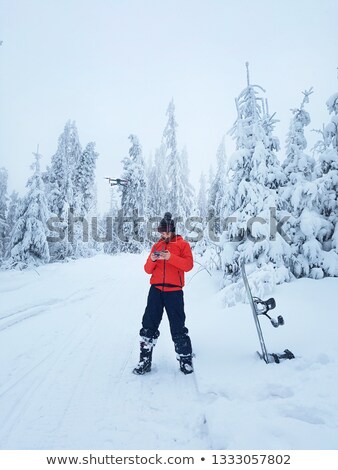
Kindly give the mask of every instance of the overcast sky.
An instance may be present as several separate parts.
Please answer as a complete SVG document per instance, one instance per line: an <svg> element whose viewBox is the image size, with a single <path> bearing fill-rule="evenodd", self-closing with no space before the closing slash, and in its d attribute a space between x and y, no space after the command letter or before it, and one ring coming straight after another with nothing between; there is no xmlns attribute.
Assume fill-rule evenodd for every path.
<svg viewBox="0 0 338 470"><path fill-rule="evenodd" d="M17 189L22 194L27 179L31 173L32 154L39 143L45 167L56 150L58 139L68 118L76 121L82 146L93 140L100 155L97 174L101 209L108 200L108 186L103 176L120 176L121 160L129 148L128 136L133 133L139 136L146 159L159 146L166 121L165 113L170 99L174 97L178 126L178 143L180 147L187 146L192 183L196 185L201 171L208 172L210 163L214 163L216 151L223 134L229 130L236 117L234 99L246 85L245 61L249 61L251 81L265 88L270 109L280 121L275 131L283 146L291 114L289 109L300 105L303 90L313 86L314 90L308 110L312 119L309 129L321 127L329 118L324 101L337 90L338 42L337 26L338 4L335 0L23 0L0 0L0 38L3 42L0 48L0 164L9 170L9 190ZM233 143L228 135L226 142L228 155L233 151ZM308 132L308 141L313 144L316 134Z"/></svg>

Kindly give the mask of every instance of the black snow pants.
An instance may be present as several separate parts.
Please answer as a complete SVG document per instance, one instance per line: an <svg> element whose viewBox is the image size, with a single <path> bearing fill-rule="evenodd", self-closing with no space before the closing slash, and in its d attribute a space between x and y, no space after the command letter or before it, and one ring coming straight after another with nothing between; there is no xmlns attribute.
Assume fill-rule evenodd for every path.
<svg viewBox="0 0 338 470"><path fill-rule="evenodd" d="M167 292L160 290L152 285L149 291L147 304L142 321L142 328L140 331L140 335L147 338L158 338L159 334L158 329L163 316L163 311L165 307L169 319L171 336L174 343L176 353L180 356L188 356L192 354L192 347L190 338L188 335L188 330L185 326L185 318L183 292L182 290Z"/></svg>

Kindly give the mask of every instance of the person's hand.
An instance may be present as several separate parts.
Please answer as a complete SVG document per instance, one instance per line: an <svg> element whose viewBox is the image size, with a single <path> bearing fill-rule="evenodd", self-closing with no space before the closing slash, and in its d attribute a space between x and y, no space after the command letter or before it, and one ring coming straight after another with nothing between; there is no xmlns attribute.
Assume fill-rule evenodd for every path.
<svg viewBox="0 0 338 470"><path fill-rule="evenodd" d="M166 251L162 251L160 254L159 259L165 260L169 260L171 255L171 254L167 249Z"/></svg>
<svg viewBox="0 0 338 470"><path fill-rule="evenodd" d="M150 257L153 262L158 260L159 258L159 256L154 254L155 253L151 253Z"/></svg>

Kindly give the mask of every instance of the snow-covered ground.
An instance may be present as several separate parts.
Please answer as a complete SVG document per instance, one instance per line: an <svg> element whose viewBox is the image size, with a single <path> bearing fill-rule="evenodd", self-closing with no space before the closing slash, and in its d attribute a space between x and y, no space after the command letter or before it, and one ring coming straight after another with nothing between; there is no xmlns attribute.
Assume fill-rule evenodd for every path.
<svg viewBox="0 0 338 470"><path fill-rule="evenodd" d="M187 322L195 353L195 375L185 376L179 372L165 317L161 326L161 334L155 350L153 371L145 376L135 376L130 372L138 360L138 332L147 297L149 279L142 269L146 255L99 256L65 264L51 264L27 272L0 272L0 449L325 449L338 449L338 320L336 294L338 287L338 278L318 280L304 279L277 287L273 294L277 302L276 315L283 314L286 325L275 330L264 317L261 322L269 352L282 352L286 347L295 353L297 359L267 365L256 356L258 341L249 304L242 304L229 308L223 307L222 295L205 269L198 273L200 266L188 274L185 292Z"/></svg>

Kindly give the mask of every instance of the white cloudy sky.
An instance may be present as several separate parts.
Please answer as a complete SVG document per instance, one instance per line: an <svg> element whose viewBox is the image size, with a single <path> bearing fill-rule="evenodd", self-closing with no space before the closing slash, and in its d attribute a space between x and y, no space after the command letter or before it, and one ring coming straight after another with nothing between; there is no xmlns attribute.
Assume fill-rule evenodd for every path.
<svg viewBox="0 0 338 470"><path fill-rule="evenodd" d="M129 149L128 135L135 132L139 137L147 158L159 144L166 120L165 113L171 97L175 99L179 146L187 145L192 180L195 185L202 170L207 172L223 134L228 131L236 117L234 99L246 84L245 62L250 61L251 81L265 87L271 113L275 111L280 121L275 131L283 145L290 117L290 108L297 106L302 98L301 91L313 85L315 91L308 108L312 118L311 128L318 128L329 119L325 104L326 99L337 90L338 40L337 30L338 4L335 0L61 0L0 0L0 85L0 164L9 170L9 190L16 189L23 192L33 154L38 143L46 165L57 148L57 140L68 118L76 121L82 146L91 140L95 141L100 154L97 173L101 208L108 199L108 187L102 176L120 176L122 158ZM230 137L226 140L228 154L234 149ZM309 133L310 144L315 140L315 134Z"/></svg>

